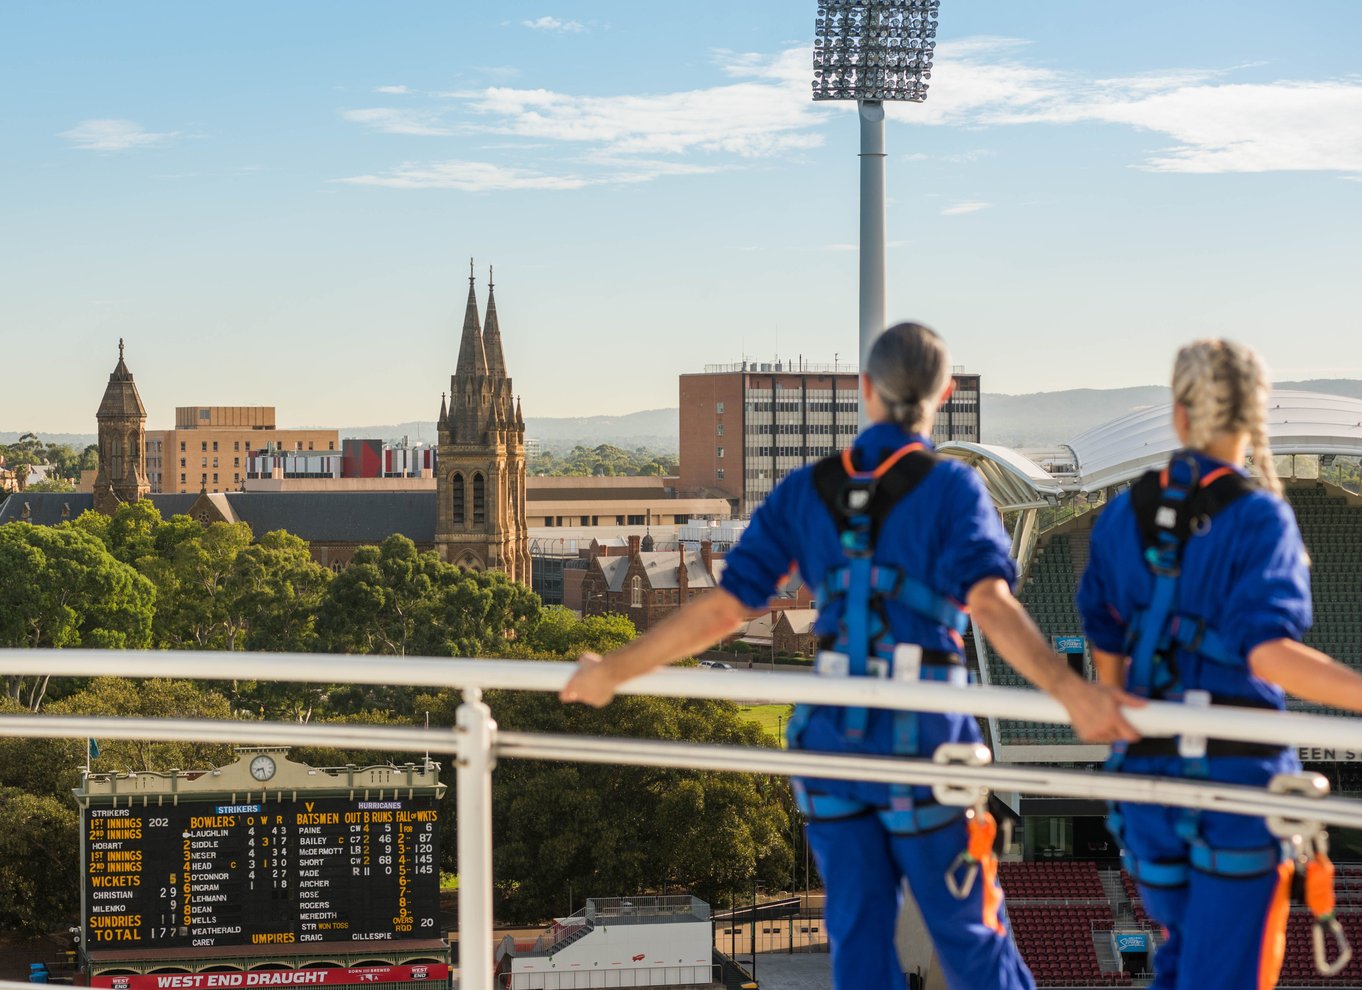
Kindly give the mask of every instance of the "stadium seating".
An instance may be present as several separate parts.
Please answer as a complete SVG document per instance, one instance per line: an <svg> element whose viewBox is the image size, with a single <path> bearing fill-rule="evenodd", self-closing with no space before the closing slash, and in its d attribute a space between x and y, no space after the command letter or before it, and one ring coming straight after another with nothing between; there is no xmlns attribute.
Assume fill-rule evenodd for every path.
<svg viewBox="0 0 1362 990"><path fill-rule="evenodd" d="M1091 862L1059 861L1000 864L1000 881L1006 894L1007 908L1017 946L1041 987L1081 986L1086 987L1131 986L1131 976L1123 973L1102 972L1094 944L1094 932L1110 931L1113 926L1113 912L1095 865Z"/></svg>

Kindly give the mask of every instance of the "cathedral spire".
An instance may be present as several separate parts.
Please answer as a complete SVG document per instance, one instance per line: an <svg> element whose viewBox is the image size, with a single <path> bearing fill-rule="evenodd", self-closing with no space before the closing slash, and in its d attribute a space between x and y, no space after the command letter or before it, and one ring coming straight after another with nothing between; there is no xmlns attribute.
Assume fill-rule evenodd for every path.
<svg viewBox="0 0 1362 990"><path fill-rule="evenodd" d="M466 381L476 376L484 376L488 374L487 358L484 350L475 290L475 277L473 271L473 259L470 258L470 283L455 378Z"/></svg>
<svg viewBox="0 0 1362 990"><path fill-rule="evenodd" d="M506 370L494 297L493 269L489 266L489 292L486 319L483 332L483 344L487 362L489 375L495 379L506 378Z"/></svg>
<svg viewBox="0 0 1362 990"><path fill-rule="evenodd" d="M448 414L446 400L446 393L442 392L441 405L439 417L437 425L443 427L447 424L448 418Z"/></svg>

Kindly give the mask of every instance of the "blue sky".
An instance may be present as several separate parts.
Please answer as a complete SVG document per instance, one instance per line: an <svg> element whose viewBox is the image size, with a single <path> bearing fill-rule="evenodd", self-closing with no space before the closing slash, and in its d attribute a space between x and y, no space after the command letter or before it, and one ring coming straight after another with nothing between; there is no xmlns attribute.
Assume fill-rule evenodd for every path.
<svg viewBox="0 0 1362 990"><path fill-rule="evenodd" d="M856 342L857 126L851 108L808 100L814 0L568 3L82 3L7 1L1 8L0 325L8 374L0 394L0 428L87 432L121 335L154 427L171 426L176 404L275 404L282 424L364 425L433 418L455 362L470 254L477 259L480 300L493 263L508 363L528 416L617 413L676 404L677 374L743 358L849 356ZM1213 332L1260 346L1280 378L1362 376L1358 312L1362 217L1362 3L1334 0L1296 4L1239 1L943 0L936 70L926 104L892 107L889 128L889 315L933 323L990 392L1160 383L1178 342Z"/></svg>

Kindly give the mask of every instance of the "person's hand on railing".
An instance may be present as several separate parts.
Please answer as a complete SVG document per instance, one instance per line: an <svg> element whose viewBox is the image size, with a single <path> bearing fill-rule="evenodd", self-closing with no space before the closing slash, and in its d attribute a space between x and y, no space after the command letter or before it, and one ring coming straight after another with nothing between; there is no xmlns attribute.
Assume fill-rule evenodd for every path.
<svg viewBox="0 0 1362 990"><path fill-rule="evenodd" d="M1082 741L1092 743L1108 743L1118 741L1132 742L1140 738L1138 731L1128 722L1121 710L1122 707L1142 707L1145 703L1144 699L1108 685L1090 682L1075 676L1066 679L1052 688L1051 693L1065 708L1069 714L1073 729Z"/></svg>
<svg viewBox="0 0 1362 990"><path fill-rule="evenodd" d="M608 666L603 664L603 657L594 653L584 653L578 660L578 669L560 692L560 700L564 702L577 702L600 708L614 699L617 682Z"/></svg>

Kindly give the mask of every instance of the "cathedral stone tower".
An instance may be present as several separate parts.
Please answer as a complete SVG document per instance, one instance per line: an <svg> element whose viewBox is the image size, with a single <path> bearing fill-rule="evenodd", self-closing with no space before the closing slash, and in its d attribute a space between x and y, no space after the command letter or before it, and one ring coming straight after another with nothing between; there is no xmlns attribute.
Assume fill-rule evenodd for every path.
<svg viewBox="0 0 1362 990"><path fill-rule="evenodd" d="M150 486L146 476L145 437L146 412L131 374L124 361L124 342L120 338L118 363L110 375L107 388L96 414L98 434L98 467L93 490L93 504L97 511L111 515L121 503L135 501L149 494Z"/></svg>
<svg viewBox="0 0 1362 990"><path fill-rule="evenodd" d="M525 506L524 420L505 367L491 275L485 325L480 321L470 260L470 285L456 370L452 377L448 404L443 398L438 423L436 548L445 561L473 569L497 569L527 585L531 578Z"/></svg>

